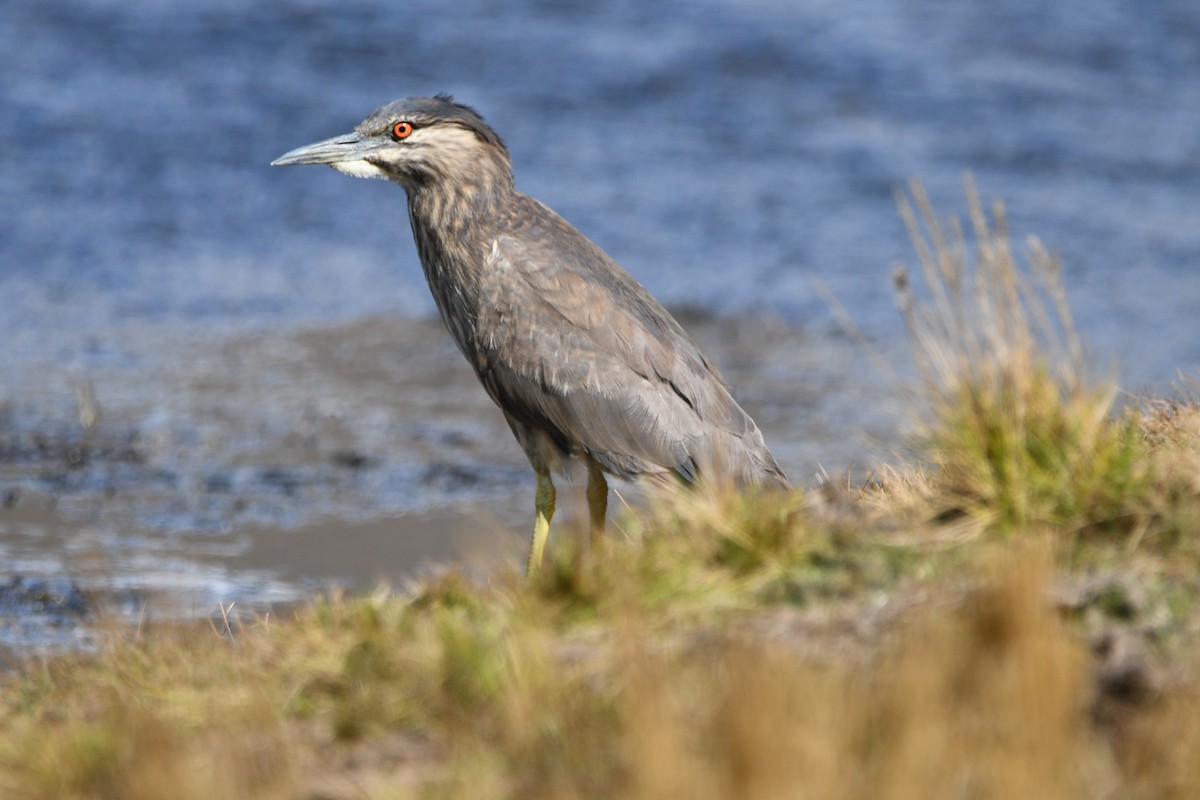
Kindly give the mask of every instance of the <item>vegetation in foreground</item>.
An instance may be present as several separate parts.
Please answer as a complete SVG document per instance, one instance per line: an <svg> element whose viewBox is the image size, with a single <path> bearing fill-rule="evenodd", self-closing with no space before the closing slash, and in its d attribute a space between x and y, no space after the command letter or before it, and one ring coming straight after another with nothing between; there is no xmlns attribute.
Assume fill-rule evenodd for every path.
<svg viewBox="0 0 1200 800"><path fill-rule="evenodd" d="M1087 379L1052 259L1034 242L1024 269L1011 252L1001 208L986 216L970 188L972 246L954 223L940 224L915 186L916 211L903 204L920 260L923 290L898 275L899 294L924 379L917 435L906 465L884 469L860 486L847 481L785 496L713 493L660 500L624 518L620 534L592 553L564 546L532 586L514 568L479 579L448 571L404 593L323 599L287 618L265 617L247 626L161 627L111 634L101 652L30 661L0 681L0 796L16 798L384 798L424 797L1193 798L1200 792L1200 656L1197 649L1197 533L1200 529L1200 406L1187 400L1144 402L1116 412L1114 387Z"/></svg>

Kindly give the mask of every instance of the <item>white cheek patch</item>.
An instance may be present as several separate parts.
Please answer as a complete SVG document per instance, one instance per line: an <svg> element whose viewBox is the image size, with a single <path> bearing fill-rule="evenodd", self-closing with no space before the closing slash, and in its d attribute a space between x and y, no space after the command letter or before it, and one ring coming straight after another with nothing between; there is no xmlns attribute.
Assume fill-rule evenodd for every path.
<svg viewBox="0 0 1200 800"><path fill-rule="evenodd" d="M349 176L360 178L388 178L387 173L376 166L364 160L354 160L352 161L347 161L335 162L328 165L334 169Z"/></svg>

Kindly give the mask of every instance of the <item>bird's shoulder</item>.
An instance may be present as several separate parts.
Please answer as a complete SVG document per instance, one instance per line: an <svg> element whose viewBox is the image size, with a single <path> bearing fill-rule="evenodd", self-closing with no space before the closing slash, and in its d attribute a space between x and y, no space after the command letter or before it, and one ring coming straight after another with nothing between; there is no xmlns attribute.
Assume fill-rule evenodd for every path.
<svg viewBox="0 0 1200 800"><path fill-rule="evenodd" d="M539 384L563 393L591 392L613 398L665 391L697 418L741 436L754 426L733 400L722 377L680 325L644 287L592 241L543 204L523 195L514 217L520 222L497 228L483 273L480 318L481 351L505 374L527 376Z"/></svg>
<svg viewBox="0 0 1200 800"><path fill-rule="evenodd" d="M632 359L680 357L707 371L712 368L681 326L641 284L600 247L546 205L519 193L492 237L485 279L485 302L520 297L522 310L552 314L558 320L557 329L591 333L596 346L610 353Z"/></svg>

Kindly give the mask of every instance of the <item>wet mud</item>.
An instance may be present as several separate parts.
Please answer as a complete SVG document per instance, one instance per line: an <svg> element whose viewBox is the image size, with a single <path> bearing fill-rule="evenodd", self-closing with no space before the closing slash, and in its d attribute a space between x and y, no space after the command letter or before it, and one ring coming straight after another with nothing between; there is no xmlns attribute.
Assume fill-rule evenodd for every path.
<svg viewBox="0 0 1200 800"><path fill-rule="evenodd" d="M234 604L245 614L295 602L336 586L362 590L378 583L397 585L446 563L485 565L521 557L532 509L532 473L504 422L436 319L372 317L348 323L214 337L141 338L142 331L110 331L104 345L138 355L120 368L98 370L58 384L61 396L37 408L11 401L0 413L0 564L0 614L6 621L0 636L17 645L74 645L91 618L104 614L128 618L210 615ZM865 469L871 454L894 430L896 405L855 344L835 335L815 335L777 320L722 318L684 309L679 318L718 364L795 482L812 484L821 470ZM560 520L582 519L582 500L568 483L563 487Z"/></svg>

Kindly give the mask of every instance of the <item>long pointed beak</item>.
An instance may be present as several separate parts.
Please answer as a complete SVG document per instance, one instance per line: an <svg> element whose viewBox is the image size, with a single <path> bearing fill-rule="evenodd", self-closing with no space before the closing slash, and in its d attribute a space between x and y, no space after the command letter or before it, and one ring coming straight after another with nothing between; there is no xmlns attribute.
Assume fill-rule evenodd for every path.
<svg viewBox="0 0 1200 800"><path fill-rule="evenodd" d="M300 165L305 164L332 164L341 162L362 160L365 156L380 148L384 143L355 132L346 134L298 148L288 152L271 162L272 166Z"/></svg>

